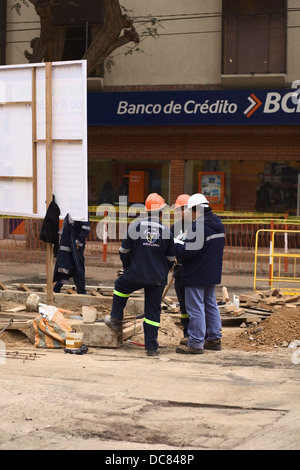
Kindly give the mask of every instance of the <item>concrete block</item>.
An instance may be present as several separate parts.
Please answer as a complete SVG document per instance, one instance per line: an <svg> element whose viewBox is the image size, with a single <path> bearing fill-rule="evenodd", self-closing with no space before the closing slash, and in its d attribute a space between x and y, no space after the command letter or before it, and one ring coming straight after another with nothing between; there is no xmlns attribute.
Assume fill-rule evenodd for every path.
<svg viewBox="0 0 300 470"><path fill-rule="evenodd" d="M83 344L88 347L116 348L119 348L123 343L123 336L122 331L114 331L103 322L97 322L90 324L86 324L79 320L71 320L71 326L74 331L83 333Z"/></svg>

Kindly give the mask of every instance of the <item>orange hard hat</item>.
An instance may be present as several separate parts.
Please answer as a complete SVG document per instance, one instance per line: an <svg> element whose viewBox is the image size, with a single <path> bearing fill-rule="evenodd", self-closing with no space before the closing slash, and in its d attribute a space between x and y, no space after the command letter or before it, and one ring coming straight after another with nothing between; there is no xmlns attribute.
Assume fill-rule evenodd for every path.
<svg viewBox="0 0 300 470"><path fill-rule="evenodd" d="M146 199L145 203L145 207L146 211L155 211L163 209L166 205L165 201L159 194L155 193L150 193Z"/></svg>
<svg viewBox="0 0 300 470"><path fill-rule="evenodd" d="M177 208L181 207L188 204L187 203L187 202L190 197L190 195L186 194L182 194L178 196L175 202L175 208Z"/></svg>

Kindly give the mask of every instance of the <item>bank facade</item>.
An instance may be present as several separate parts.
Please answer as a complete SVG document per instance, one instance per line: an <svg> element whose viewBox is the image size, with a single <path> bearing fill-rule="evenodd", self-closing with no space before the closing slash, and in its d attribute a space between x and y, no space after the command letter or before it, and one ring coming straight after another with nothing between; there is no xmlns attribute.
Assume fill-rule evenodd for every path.
<svg viewBox="0 0 300 470"><path fill-rule="evenodd" d="M119 54L114 57L115 65L109 73L104 67L102 74L88 79L88 148L89 206L102 202L100 194L105 185L110 186L116 202L119 195L127 195L129 203L143 202L148 192L159 192L171 206L180 193L203 192L210 200L214 208L219 211L297 213L299 206L300 139L299 135L300 109L297 90L300 83L300 68L297 51L300 44L300 1L249 1L237 2L221 0L201 1L192 0L182 7L182 1L172 0L172 15L167 7L155 0L151 4L151 14L160 19L163 25L158 39L146 39L143 54ZM142 0L128 0L125 5L139 18L149 13L149 2ZM16 44L7 32L6 63L19 63L22 59L16 52ZM12 13L7 10L7 19Z"/></svg>

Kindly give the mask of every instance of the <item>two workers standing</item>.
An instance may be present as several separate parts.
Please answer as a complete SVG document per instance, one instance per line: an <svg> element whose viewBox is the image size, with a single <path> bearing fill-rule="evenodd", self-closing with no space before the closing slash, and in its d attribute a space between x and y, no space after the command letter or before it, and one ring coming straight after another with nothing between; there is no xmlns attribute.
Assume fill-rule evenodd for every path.
<svg viewBox="0 0 300 470"><path fill-rule="evenodd" d="M122 242L119 252L124 270L123 275L116 278L111 313L105 319L105 323L113 329L122 329L124 308L131 293L143 288L145 292L144 325L145 348L148 356L159 355L158 330L160 322L161 302L169 271L177 259L174 270L175 287L181 310L181 319L185 337L175 352L182 354L202 354L204 349L221 350L221 320L215 294L215 285L221 282L223 252L225 240L225 231L222 222L209 206L208 200L200 193L178 197L175 206L181 215L180 220L169 230L162 222L162 211L166 205L164 199L155 192L147 197L145 204L147 215L143 220L139 218L130 224L126 236ZM190 214L188 228L182 224L187 210ZM179 221L182 227L178 230Z"/></svg>

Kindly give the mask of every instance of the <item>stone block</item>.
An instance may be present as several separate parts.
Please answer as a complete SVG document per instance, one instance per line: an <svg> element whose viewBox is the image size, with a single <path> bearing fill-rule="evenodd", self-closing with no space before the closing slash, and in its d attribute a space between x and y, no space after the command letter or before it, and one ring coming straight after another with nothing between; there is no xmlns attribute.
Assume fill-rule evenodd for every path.
<svg viewBox="0 0 300 470"><path fill-rule="evenodd" d="M71 326L74 331L83 333L83 344L88 347L113 348L119 348L123 343L123 336L122 331L114 331L103 322L97 322L90 324L86 324L79 320L71 320Z"/></svg>

